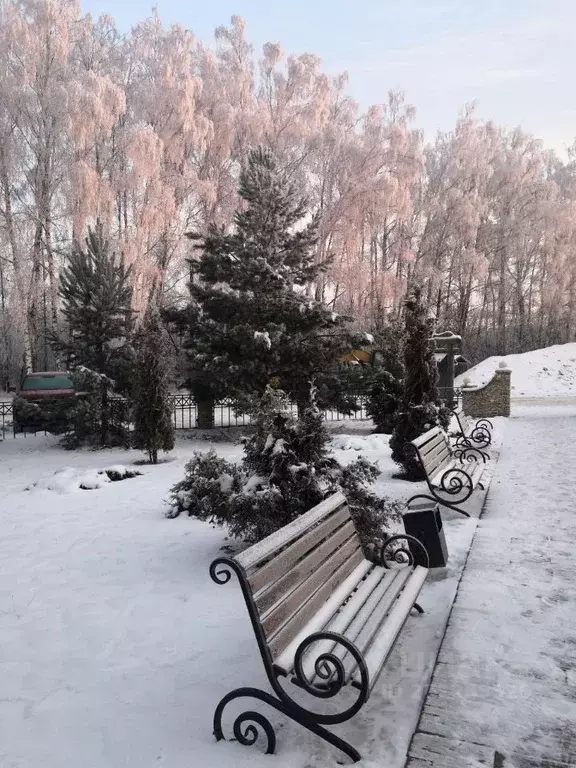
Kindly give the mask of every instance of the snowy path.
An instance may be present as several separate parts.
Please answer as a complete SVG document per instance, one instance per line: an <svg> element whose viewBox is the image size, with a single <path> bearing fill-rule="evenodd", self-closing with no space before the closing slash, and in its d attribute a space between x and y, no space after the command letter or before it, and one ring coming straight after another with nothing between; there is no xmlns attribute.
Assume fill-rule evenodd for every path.
<svg viewBox="0 0 576 768"><path fill-rule="evenodd" d="M486 507L472 546L407 764L411 768L560 768L576 766L576 482L576 409L570 408L515 409L515 417L511 418Z"/></svg>

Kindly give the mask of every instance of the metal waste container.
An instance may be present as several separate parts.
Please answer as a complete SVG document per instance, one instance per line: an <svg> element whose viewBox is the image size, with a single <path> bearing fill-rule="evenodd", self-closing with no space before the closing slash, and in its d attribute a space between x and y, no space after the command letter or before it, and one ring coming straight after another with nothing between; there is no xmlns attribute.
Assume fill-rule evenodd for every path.
<svg viewBox="0 0 576 768"><path fill-rule="evenodd" d="M404 513L403 517L405 532L419 540L427 550L431 568L445 567L448 560L448 554L439 505L431 501L414 502ZM417 557L418 553L416 549L411 547L412 554Z"/></svg>

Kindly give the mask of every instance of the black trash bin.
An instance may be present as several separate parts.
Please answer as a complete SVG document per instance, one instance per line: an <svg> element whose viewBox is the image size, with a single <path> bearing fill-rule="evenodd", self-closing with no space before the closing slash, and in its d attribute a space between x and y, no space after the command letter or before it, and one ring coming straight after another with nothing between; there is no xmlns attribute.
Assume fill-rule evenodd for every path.
<svg viewBox="0 0 576 768"><path fill-rule="evenodd" d="M445 567L448 560L448 555L445 537L443 529L443 523L438 504L426 501L413 503L404 513L403 517L405 532L419 540L427 550L431 568ZM416 559L418 555L416 547L411 547L412 553Z"/></svg>

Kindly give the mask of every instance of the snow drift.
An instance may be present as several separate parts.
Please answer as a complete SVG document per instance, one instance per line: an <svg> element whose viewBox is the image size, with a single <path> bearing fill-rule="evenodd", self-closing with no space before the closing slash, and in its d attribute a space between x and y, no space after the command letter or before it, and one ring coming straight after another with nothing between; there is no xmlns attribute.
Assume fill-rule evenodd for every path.
<svg viewBox="0 0 576 768"><path fill-rule="evenodd" d="M495 356L488 358L457 378L456 385L461 387L469 376L473 385L485 384L492 376L503 359L512 371L512 395L518 397L551 397L576 395L576 343L568 343L524 353L499 357Z"/></svg>

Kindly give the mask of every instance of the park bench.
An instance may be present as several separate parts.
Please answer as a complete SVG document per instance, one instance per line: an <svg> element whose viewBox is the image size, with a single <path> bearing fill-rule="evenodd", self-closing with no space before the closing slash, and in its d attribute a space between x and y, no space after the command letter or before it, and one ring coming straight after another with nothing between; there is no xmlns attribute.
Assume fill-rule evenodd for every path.
<svg viewBox="0 0 576 768"><path fill-rule="evenodd" d="M484 418L477 420L465 414L461 408L456 408L451 412L456 421L458 428L455 432L455 449L466 448L474 448L485 454L488 459L490 457L482 450L491 446L493 425L489 419Z"/></svg>
<svg viewBox="0 0 576 768"><path fill-rule="evenodd" d="M452 447L445 431L440 427L435 427L405 445L405 452L416 456L423 470L430 494L418 494L410 498L407 503L408 508L415 500L422 499L431 500L469 517L469 514L460 507L472 494L476 488L483 488L481 480L488 457L486 453L473 446L463 445Z"/></svg>
<svg viewBox="0 0 576 768"><path fill-rule="evenodd" d="M345 722L354 716L366 702L412 609L423 612L416 602L428 572L428 555L422 543L407 534L398 534L374 546L374 560L366 559L345 498L337 492L297 519L235 557L218 557L210 566L210 576L217 584L227 584L233 572L239 581L259 650L273 694L253 687L239 688L228 693L219 703L214 714L214 734L217 740L223 739L222 716L227 703L240 698L257 699L269 705L341 750L355 762L362 758L357 750L325 727ZM273 753L276 745L275 732L269 720L261 712L245 711L236 718L233 725L234 736L242 745L253 745L261 735L266 737L266 753ZM339 705L328 712L325 705L318 711L295 699L281 684L280 679L295 684L298 694L309 693L309 700L333 701L342 692Z"/></svg>

